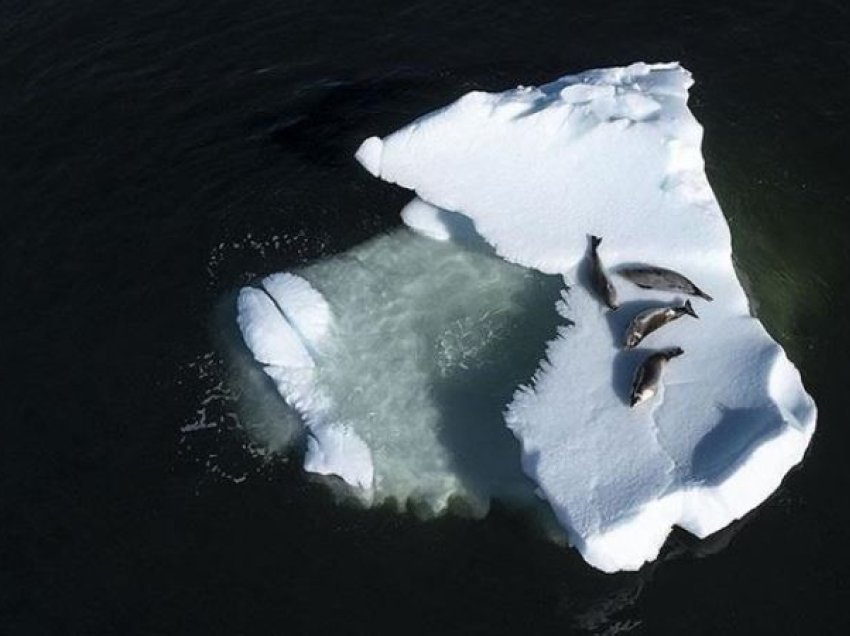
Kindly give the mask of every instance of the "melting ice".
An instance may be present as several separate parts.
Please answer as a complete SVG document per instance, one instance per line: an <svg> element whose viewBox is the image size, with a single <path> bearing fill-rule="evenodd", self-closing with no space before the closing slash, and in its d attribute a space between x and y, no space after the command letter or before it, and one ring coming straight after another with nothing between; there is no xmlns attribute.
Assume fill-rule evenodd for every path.
<svg viewBox="0 0 850 636"><path fill-rule="evenodd" d="M443 511L453 494L462 498L475 511L484 511L494 495L523 505L534 499L534 484L522 473L518 443L504 425L502 412L518 385L531 377L560 318L555 310L562 280L502 261L480 240L459 245L437 242L404 229L376 238L340 256L321 261L292 274L275 274L240 292L238 304L240 326L247 343L288 402L302 413L308 428L306 470L340 476L369 501L412 500L423 513ZM324 327L308 329L315 322Z"/></svg>
<svg viewBox="0 0 850 636"><path fill-rule="evenodd" d="M803 455L814 429L816 412L796 369L749 311L747 299L733 269L729 229L705 176L700 149L702 130L686 106L691 75L677 64L635 65L565 77L539 88L520 88L497 94L474 92L384 138L367 138L356 157L373 175L415 191L417 197L401 214L407 225L428 239L402 231L292 274L275 275L239 293L239 323L247 345L310 429L305 468L341 477L369 498L416 498L439 510L455 492L483 502L493 496L527 497L535 486L586 561L603 570L635 569L655 557L674 524L702 537L718 530L762 502ZM640 289L613 274L622 308L610 313L588 290L582 265L589 233L604 237L600 252L608 268L644 262L680 271L715 298L713 303L693 299L700 321L677 321L652 334L634 351L622 350L623 330L640 309L684 300L675 294ZM629 385L635 366L649 351L680 345L686 352L667 367L659 395L635 409L628 408Z"/></svg>

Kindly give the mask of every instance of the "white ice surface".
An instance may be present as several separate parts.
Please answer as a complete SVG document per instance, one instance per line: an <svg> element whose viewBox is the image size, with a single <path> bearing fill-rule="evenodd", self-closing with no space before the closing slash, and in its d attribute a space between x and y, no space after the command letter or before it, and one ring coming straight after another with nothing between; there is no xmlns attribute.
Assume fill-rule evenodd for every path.
<svg viewBox="0 0 850 636"><path fill-rule="evenodd" d="M685 104L692 76L677 64L635 65L565 77L537 89L521 88L498 94L474 92L386 137L366 139L356 156L372 174L416 191L419 198L404 212L405 223L432 238L451 239L451 230L438 208L468 215L478 233L505 259L548 273L561 273L570 284L560 310L575 323L552 341L531 386L520 388L506 410L506 422L522 444L523 469L534 479L586 561L603 570L635 569L655 557L673 525L678 525L701 537L720 529L762 502L779 484L786 472L801 460L815 427L816 408L784 352L749 313L747 299L732 266L730 232L704 173L700 145L703 131ZM636 351L622 351L623 329L633 315L650 304L682 300L674 294L644 291L613 275L623 306L610 314L586 290L582 265L589 233L602 236L601 258L608 267L642 261L682 272L715 298L715 302L693 301L700 321L685 317L647 338ZM652 349L680 345L686 354L669 362L658 397L634 409L628 407L628 390L635 365Z"/></svg>
<svg viewBox="0 0 850 636"><path fill-rule="evenodd" d="M370 449L348 423L336 420L332 402L317 382L314 356L318 356L333 321L330 308L323 298L306 280L288 273L271 275L262 281L262 288L246 287L240 291L237 302L237 321L245 341L257 361L265 365L264 370L273 380L284 399L302 414L309 431L305 468L311 472L338 476L348 483L361 489L367 500L371 494L374 472Z"/></svg>
<svg viewBox="0 0 850 636"><path fill-rule="evenodd" d="M440 241L450 240L468 246L478 246L485 244L469 218L464 215L439 208L416 197L402 209L401 214L402 219L406 225L421 235Z"/></svg>
<svg viewBox="0 0 850 636"><path fill-rule="evenodd" d="M262 282L263 287L283 311L287 320L299 335L307 348L312 348L319 344L328 333L330 329L332 318L330 307L318 291L313 288L307 281L300 277L289 273L278 273L266 277Z"/></svg>
<svg viewBox="0 0 850 636"><path fill-rule="evenodd" d="M537 89L523 88L496 94L473 92L381 140L373 137L362 144L356 156L375 176L417 191L419 198L435 206L469 215L481 235L506 259L549 273L566 273L585 254L588 233L604 237L610 260L657 260L660 242L671 261L725 263L731 252L729 230L706 181L700 149L702 130L685 105L691 75L676 64L651 66L638 64L623 69L607 69L563 78ZM559 94L571 87L580 87L588 101L564 101ZM659 108L649 115L649 101Z"/></svg>
<svg viewBox="0 0 850 636"><path fill-rule="evenodd" d="M240 291L237 302L237 320L244 339L258 361L263 364L295 368L311 368L314 364L301 339L280 311L271 296L261 289L246 287ZM276 337L268 337L273 332Z"/></svg>

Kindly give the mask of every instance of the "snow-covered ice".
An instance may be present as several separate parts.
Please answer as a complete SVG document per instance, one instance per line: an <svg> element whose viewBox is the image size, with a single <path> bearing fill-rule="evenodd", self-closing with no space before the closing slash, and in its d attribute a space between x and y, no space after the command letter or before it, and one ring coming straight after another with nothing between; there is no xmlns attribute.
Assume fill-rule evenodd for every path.
<svg viewBox="0 0 850 636"><path fill-rule="evenodd" d="M700 149L702 129L686 106L692 76L678 64L640 64L568 76L539 88L520 88L497 94L474 92L384 138L367 138L356 157L372 174L415 191L418 198L404 213L404 222L434 239L452 238L458 213L469 217L478 233L506 260L547 273L563 275L567 285L559 310L575 324L560 329L530 385L519 388L504 414L507 424L521 442L523 465L587 561L602 570L635 569L655 557L674 524L702 537L727 525L763 501L802 458L815 427L816 409L792 363L749 311L747 299L733 268L730 232L706 178ZM711 303L693 300L701 320L680 320L651 335L634 351L621 350L623 332L631 317L648 306L684 300L674 294L642 290L613 274L623 306L611 314L588 292L582 265L589 233L602 236L601 257L611 271L624 264L647 263L680 271L716 299ZM648 351L679 345L686 353L668 364L659 396L631 410L627 401L633 369Z"/></svg>
<svg viewBox="0 0 850 636"><path fill-rule="evenodd" d="M593 566L608 571L635 569L655 557L674 524L704 538L760 504L802 458L814 430L816 410L791 362L753 316L733 267L730 232L706 178L701 153L702 129L686 106L691 75L678 64L640 64L567 76L540 88L523 87L497 94L473 92L384 138L366 139L356 157L373 175L416 191L401 215L409 230L396 231L289 274L276 274L240 291L237 310L243 339L287 403L299 411L308 430L306 470L340 477L367 501L414 500L441 511L456 494L484 509L492 496L527 502L537 493L544 498L578 550ZM616 274L618 266L645 263L680 271L716 300L691 299L700 319L681 319L651 334L634 351L622 348L626 324L643 308L683 302L681 294L640 289ZM650 353L674 345L686 351L667 365L658 395L633 409L627 404L633 369ZM609 312L589 289L585 258L590 234L604 237L599 252L618 291L621 308Z"/></svg>

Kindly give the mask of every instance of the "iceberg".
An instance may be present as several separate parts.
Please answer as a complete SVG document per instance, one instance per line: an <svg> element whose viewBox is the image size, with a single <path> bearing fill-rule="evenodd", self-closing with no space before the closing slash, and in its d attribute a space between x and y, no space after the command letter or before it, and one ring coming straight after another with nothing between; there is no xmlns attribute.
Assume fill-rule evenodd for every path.
<svg viewBox="0 0 850 636"><path fill-rule="evenodd" d="M307 470L339 476L369 500L420 498L439 511L455 493L485 502L492 497L543 498L584 560L603 571L634 570L655 557L674 525L705 538L760 504L802 458L815 428L816 409L793 365L754 316L734 268L730 232L705 175L701 152L702 128L686 107L691 74L677 64L639 64L566 76L539 88L521 87L501 93L473 92L385 137L365 139L355 157L373 175L416 192L401 216L408 228L291 274L274 275L239 293L238 319L244 340L286 401L301 413L308 429ZM639 288L616 274L618 267L644 262L682 272L715 300L690 299L701 319L678 320L652 334L634 350L623 349L623 334L631 318L644 309L686 300L681 294ZM656 397L630 409L629 390L635 368L648 354L675 345L686 352L668 365ZM589 234L604 237L599 251L619 294L620 309L609 312L591 291L585 264Z"/></svg>

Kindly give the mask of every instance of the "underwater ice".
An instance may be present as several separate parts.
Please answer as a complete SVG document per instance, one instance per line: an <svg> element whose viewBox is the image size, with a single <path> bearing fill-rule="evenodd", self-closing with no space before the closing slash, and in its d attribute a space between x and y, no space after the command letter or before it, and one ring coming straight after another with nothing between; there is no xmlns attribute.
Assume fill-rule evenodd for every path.
<svg viewBox="0 0 850 636"><path fill-rule="evenodd" d="M464 500L468 512L482 514L494 496L526 507L535 504L534 485L522 472L518 444L504 424L502 412L518 385L532 375L559 318L555 309L561 279L513 265L493 255L481 239L464 247L433 241L403 229L371 240L339 256L316 262L292 274L272 275L259 284L272 295L253 287L243 288L238 299L238 322L246 343L287 402L301 413L308 431L305 469L342 478L367 502L412 502L416 511L426 515L444 510L454 494ZM310 332L311 321L323 327Z"/></svg>
<svg viewBox="0 0 850 636"><path fill-rule="evenodd" d="M417 192L401 215L408 226L429 239L399 232L300 271L298 294L263 283L275 303L249 288L240 293L239 321L246 343L311 430L306 467L342 477L371 497L421 497L438 509L453 492L486 497L530 490L513 469L519 461L585 560L604 571L635 569L655 557L674 524L704 538L762 503L803 455L815 427L816 410L795 368L755 318L733 268L729 229L705 176L700 148L702 129L686 106L691 75L677 64L635 65L565 77L539 88L520 88L497 94L474 92L382 139L369 138L356 157L374 175ZM685 300L679 295L639 289L614 273L619 265L644 262L680 271L716 299L691 299L701 319L684 318L652 334L634 351L622 350L623 331L630 318L643 308ZM648 352L675 344L686 351L667 366L659 396L631 410L627 403L633 369ZM620 294L621 308L611 313L588 291L583 263L589 233L603 237L600 253ZM519 442L499 437L505 423Z"/></svg>

